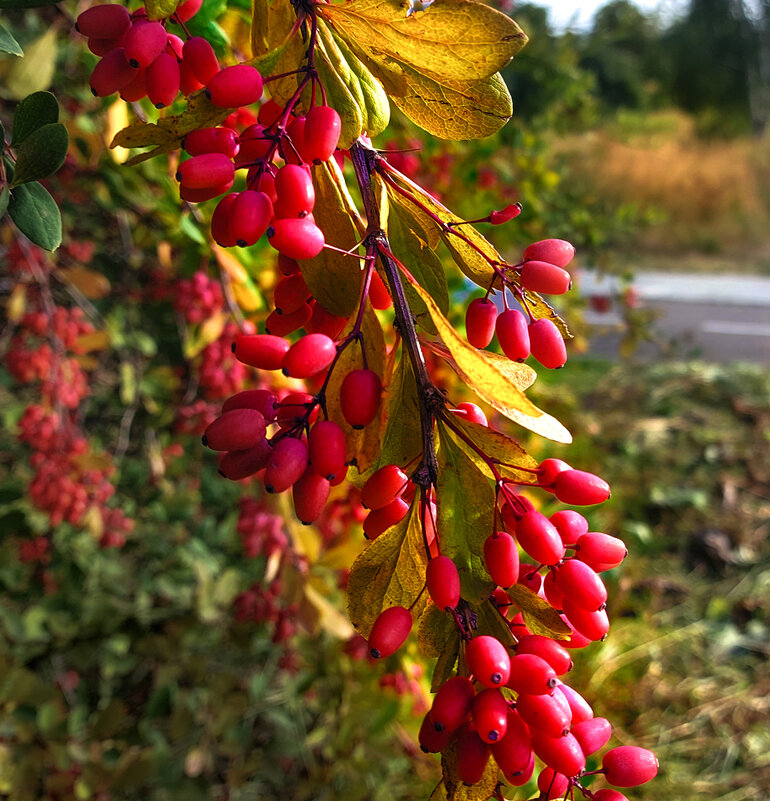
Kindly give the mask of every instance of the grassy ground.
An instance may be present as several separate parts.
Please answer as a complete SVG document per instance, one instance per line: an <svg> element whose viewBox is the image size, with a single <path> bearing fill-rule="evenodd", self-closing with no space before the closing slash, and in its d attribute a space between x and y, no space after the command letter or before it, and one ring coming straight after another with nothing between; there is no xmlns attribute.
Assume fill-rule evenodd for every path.
<svg viewBox="0 0 770 801"><path fill-rule="evenodd" d="M726 801L753 801L766 798L770 788L770 735L766 724L770 705L770 550L767 539L770 516L770 405L770 377L759 368L678 363L625 367L585 359L560 370L558 386L575 386L575 395L566 395L545 377L536 384L539 403L580 431L569 453L573 465L600 471L614 484L612 501L587 517L595 528L623 536L632 555L611 581L611 636L577 665L574 685L596 700L595 709L615 722L617 740L652 747L661 759L661 775L651 785L629 791L629 797L641 801L676 801L690 797Z"/></svg>
<svg viewBox="0 0 770 801"><path fill-rule="evenodd" d="M622 114L599 130L562 140L555 148L566 158L583 196L597 200L611 208L624 206L642 212L650 224L634 232L624 252L626 259L649 261L661 270L770 272L770 134L761 139L701 140L694 135L691 119L677 112L662 112L654 114Z"/></svg>

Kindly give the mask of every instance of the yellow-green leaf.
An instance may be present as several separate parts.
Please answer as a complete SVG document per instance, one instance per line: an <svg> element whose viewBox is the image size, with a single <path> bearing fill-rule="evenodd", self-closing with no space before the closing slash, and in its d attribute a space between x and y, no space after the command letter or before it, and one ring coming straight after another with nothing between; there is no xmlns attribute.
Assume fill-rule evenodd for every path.
<svg viewBox="0 0 770 801"><path fill-rule="evenodd" d="M458 658L460 647L460 639L459 634L456 629L449 637L439 655L433 670L431 681L431 692L437 692L440 687L453 673Z"/></svg>
<svg viewBox="0 0 770 801"><path fill-rule="evenodd" d="M459 776L457 770L457 741L455 740L442 754L441 762L442 766L444 793L436 795L438 788L431 797L431 801L484 801L488 801L498 784L499 769L494 759L490 757L480 781L471 785L466 785Z"/></svg>
<svg viewBox="0 0 770 801"><path fill-rule="evenodd" d="M180 4L181 0L146 0L145 6L148 18L153 21L163 19L172 15Z"/></svg>
<svg viewBox="0 0 770 801"><path fill-rule="evenodd" d="M374 137L386 129L390 119L390 107L388 98L381 83L377 81L366 66L350 49L344 39L332 29L331 33L339 49L355 75L359 81L364 100L363 111L365 132L370 137Z"/></svg>
<svg viewBox="0 0 770 801"><path fill-rule="evenodd" d="M420 218L426 231L433 230L443 241L459 269L472 281L485 289L492 284L495 274L489 262L501 264L505 261L491 243L472 226L464 225L456 230L461 236L445 232L438 223L423 211L418 209L423 214ZM444 206L421 187L396 170L389 170L388 174L421 204L445 223L460 222L460 218ZM401 197L401 202L407 204L407 208L418 208L409 203L408 199L391 189L392 195Z"/></svg>
<svg viewBox="0 0 770 801"><path fill-rule="evenodd" d="M487 456L499 462L495 466L498 473L503 477L513 479L518 482L537 484L534 474L526 470L537 470L538 462L533 458L514 440L494 429L453 416L451 426L447 425L447 430L455 443L474 463L480 471L490 478L494 478L494 474L485 460L465 441L470 440ZM459 433L452 428L459 428ZM465 439L461 435L465 435Z"/></svg>
<svg viewBox="0 0 770 801"><path fill-rule="evenodd" d="M551 320L557 327L565 339L572 339L573 336L567 324L543 298L538 294L524 289L524 296L529 310L533 317L537 319L546 318Z"/></svg>
<svg viewBox="0 0 770 801"><path fill-rule="evenodd" d="M457 334L454 328L443 315L427 292L415 283L414 287L425 303L444 343L449 351L459 374L470 388L484 400L500 412L524 427L540 435L558 442L569 443L572 439L566 428L554 418L538 409L524 394L518 385L498 365L499 359L491 358L492 354L475 348Z"/></svg>
<svg viewBox="0 0 770 801"><path fill-rule="evenodd" d="M296 14L290 0L253 0L252 5L251 38L251 46L254 59L251 63L266 74L281 74L295 70L304 58L304 47L301 35L291 35L296 18ZM269 95L282 106L289 100L297 88L298 75L289 76L269 82Z"/></svg>
<svg viewBox="0 0 770 801"><path fill-rule="evenodd" d="M521 612L526 626L534 634L538 634L555 639L569 639L571 631L553 607L545 600L528 588L520 584L515 584L507 590L508 595Z"/></svg>
<svg viewBox="0 0 770 801"><path fill-rule="evenodd" d="M438 477L436 489L437 503L437 525L442 554L451 558L457 568L460 577L462 598L472 603L478 603L489 595L494 586L484 565L483 554L483 542L492 533L495 496L493 485L454 442L443 425L439 423Z"/></svg>
<svg viewBox="0 0 770 801"><path fill-rule="evenodd" d="M388 239L392 252L409 270L422 287L427 290L442 312L446 314L449 304L449 295L446 277L443 266L434 251L427 246L427 236L416 217L402 204L394 204L390 207L387 229ZM405 289L411 310L418 324L430 333L436 334L437 330L422 300L407 282Z"/></svg>
<svg viewBox="0 0 770 801"><path fill-rule="evenodd" d="M485 78L502 69L526 43L527 37L511 18L483 3L472 0L441 0L420 11L407 14L405 4L399 0L353 0L347 3L318 6L318 14L332 22L340 33L350 42L369 49L372 54L383 60L395 58L419 70L457 80L470 81Z"/></svg>
<svg viewBox="0 0 770 801"><path fill-rule="evenodd" d="M498 610L491 601L485 600L480 606L474 607L477 617L477 634L484 634L496 637L502 644L508 648L515 648L515 641L506 621L502 614Z"/></svg>
<svg viewBox="0 0 770 801"><path fill-rule="evenodd" d="M301 262L302 274L313 296L332 314L348 317L356 310L360 296L361 272L361 261L353 255L345 255L330 249L325 249L315 258ZM324 232L327 243L344 251L354 249L359 240L359 231L357 225L355 207L349 194L339 167L333 158L313 169L313 179L316 200L313 217Z"/></svg>
<svg viewBox="0 0 770 801"><path fill-rule="evenodd" d="M316 48L315 61L319 76L326 91L327 103L337 111L341 119L341 129L338 146L344 149L348 148L364 131L365 100L359 79L355 75L331 36L326 26L321 22L319 26L319 37Z"/></svg>
<svg viewBox="0 0 770 801"><path fill-rule="evenodd" d="M181 147L182 141L187 134L200 128L213 127L222 122L230 111L213 105L202 90L189 96L187 109L179 115L162 118L156 123L137 122L118 132L110 143L110 147L136 148L154 146L152 150L134 156L126 162L126 166L132 166L159 155L171 152Z"/></svg>
<svg viewBox="0 0 770 801"><path fill-rule="evenodd" d="M417 385L411 365L406 355L403 353L387 385L385 398L386 416L385 427L378 465L395 464L403 468L422 451L422 432L421 428Z"/></svg>
<svg viewBox="0 0 770 801"><path fill-rule="evenodd" d="M437 657L444 651L447 643L453 635L457 633L456 625L452 615L431 604L421 617L418 632L418 646L422 654L427 658Z"/></svg>
<svg viewBox="0 0 770 801"><path fill-rule="evenodd" d="M348 611L351 622L363 636L368 637L375 619L383 609L393 606L412 607L412 618L418 620L427 603L427 594L424 590L427 560L419 516L419 496L416 496L410 511L402 521L382 534L361 553L352 566L348 586Z"/></svg>
<svg viewBox="0 0 770 801"><path fill-rule="evenodd" d="M402 65L407 87L404 95L392 95L393 102L409 119L432 135L440 138L454 140L467 140L487 137L501 129L511 119L513 112L512 100L505 84L499 74L473 82L459 82L422 73L406 65Z"/></svg>

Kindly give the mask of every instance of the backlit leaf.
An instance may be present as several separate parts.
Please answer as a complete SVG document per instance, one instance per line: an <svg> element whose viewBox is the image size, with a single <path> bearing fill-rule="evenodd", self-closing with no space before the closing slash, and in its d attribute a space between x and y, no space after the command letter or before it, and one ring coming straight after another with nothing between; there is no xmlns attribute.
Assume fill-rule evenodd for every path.
<svg viewBox="0 0 770 801"><path fill-rule="evenodd" d="M387 385L385 398L386 410L386 421L378 465L397 464L402 468L414 459L422 450L422 433L418 401L418 389L412 368L407 356L403 353Z"/></svg>
<svg viewBox="0 0 770 801"><path fill-rule="evenodd" d="M132 166L159 155L179 149L185 136L192 131L201 128L218 126L228 115L230 110L214 106L202 90L190 95L187 109L180 114L159 119L157 123L136 122L120 131L113 137L110 147L135 148L153 146L152 150L135 155L126 162L126 166Z"/></svg>
<svg viewBox="0 0 770 801"><path fill-rule="evenodd" d="M295 70L303 59L304 46L301 35L290 35L297 17L290 0L253 0L252 5L251 38L251 47L255 65L261 71L260 64L262 59L274 62L270 66L269 74L281 74ZM270 82L269 87L270 96L281 105L285 105L297 88L297 74Z"/></svg>
<svg viewBox="0 0 770 801"><path fill-rule="evenodd" d="M494 587L484 566L483 557L483 543L492 531L495 496L493 485L454 442L443 425L439 424L440 447L437 455L439 472L436 489L437 501L437 525L442 554L451 558L457 567L460 577L462 598L475 604L487 597Z"/></svg>
<svg viewBox="0 0 770 801"><path fill-rule="evenodd" d="M512 465L522 468L537 469L539 463L525 452L518 443L504 434L492 428L468 421L458 416L452 415L451 426L447 425L447 431L459 448L463 450L478 468L482 472L490 478L494 478L494 474L485 460L468 444L467 440L473 442L475 446L487 456L505 463L494 465L501 476L528 483L537 484L533 473L518 469ZM452 429L459 428L460 434ZM465 435L465 440L461 435Z"/></svg>
<svg viewBox="0 0 770 801"><path fill-rule="evenodd" d="M472 281L485 289L492 284L495 274L489 262L502 264L504 260L491 243L472 226L464 225L456 229L461 236L445 231L423 211L421 220L427 218L446 246L459 269ZM443 223L460 222L460 218L444 206L425 190L397 171L389 169L388 175L430 212L440 219ZM409 200L402 195L402 201L409 204Z"/></svg>
<svg viewBox="0 0 770 801"><path fill-rule="evenodd" d="M414 287L425 303L444 343L448 349L458 373L468 386L495 409L524 427L540 435L558 442L568 443L572 440L569 432L554 418L544 413L527 399L520 387L511 377L500 369L498 362L489 352L477 349L461 338L427 293L415 283Z"/></svg>
<svg viewBox="0 0 770 801"><path fill-rule="evenodd" d="M482 602L480 606L474 608L477 618L477 633L484 634L496 637L502 644L508 648L513 648L515 645L515 641L506 620L490 600L487 599Z"/></svg>
<svg viewBox="0 0 770 801"><path fill-rule="evenodd" d="M179 5L181 0L146 0L145 5L147 12L148 19L153 21L163 19L171 16L176 10Z"/></svg>
<svg viewBox="0 0 770 801"><path fill-rule="evenodd" d="M573 336L569 329L567 324L543 298L536 293L524 289L524 296L526 300L527 306L532 316L537 319L547 318L551 320L557 327L565 339L572 339Z"/></svg>
<svg viewBox="0 0 770 801"><path fill-rule="evenodd" d="M569 639L571 631L553 607L545 600L528 588L520 584L515 584L506 591L513 602L521 612L526 626L533 633L556 639Z"/></svg>
<svg viewBox="0 0 770 801"><path fill-rule="evenodd" d="M389 244L393 253L410 271L423 288L427 290L442 312L446 314L449 304L449 295L446 277L443 266L434 252L427 245L427 236L417 220L403 205L396 203L390 207L387 230ZM418 323L430 333L438 333L424 304L408 283L405 288L410 307Z"/></svg>
<svg viewBox="0 0 770 801"><path fill-rule="evenodd" d="M341 119L341 129L338 147L347 149L364 131L365 115L365 101L359 78L354 74L327 27L323 22L319 22L318 29L319 40L316 49L316 67L327 94L327 103L337 111Z"/></svg>
<svg viewBox="0 0 770 801"><path fill-rule="evenodd" d="M360 259L326 248L313 259L302 261L300 265L303 277L313 296L332 314L349 317L358 306L362 273ZM330 160L313 168L313 181L315 193L314 219L324 232L327 243L344 251L354 250L360 238L355 219L351 214L355 208L345 185L343 176L335 160Z"/></svg>
<svg viewBox="0 0 770 801"><path fill-rule="evenodd" d="M407 87L404 95L392 95L393 103L410 119L433 136L453 140L465 140L483 138L496 132L511 119L513 112L512 100L505 84L499 74L474 82L453 81L422 73L404 64L403 69Z"/></svg>
<svg viewBox="0 0 770 801"><path fill-rule="evenodd" d="M352 0L343 4L324 5L318 8L319 15L332 22L337 30L350 42L366 48L380 60L395 58L416 69L455 80L470 81L485 78L502 69L526 43L527 37L511 18L485 4L471 0L442 0L407 16L405 4L399 0Z"/></svg>
<svg viewBox="0 0 770 801"><path fill-rule="evenodd" d="M416 496L410 511L402 521L382 534L363 551L352 565L348 586L348 611L351 622L364 637L368 637L375 619L383 609L398 605L408 608L415 604L411 611L413 619L418 619L425 607L428 598L424 592L425 572L427 561L419 517L419 496Z"/></svg>
<svg viewBox="0 0 770 801"><path fill-rule="evenodd" d="M494 759L490 757L480 781L472 785L466 785L460 778L457 771L458 754L457 749L457 743L455 739L450 746L442 753L441 761L443 778L444 794L436 795L437 789L431 797L431 801L484 801L488 801L498 784L499 769Z"/></svg>
<svg viewBox="0 0 770 801"><path fill-rule="evenodd" d="M456 630L456 626L453 616L449 613L431 604L421 618L418 633L418 645L421 653L426 657L430 658L439 656L445 648L447 642Z"/></svg>

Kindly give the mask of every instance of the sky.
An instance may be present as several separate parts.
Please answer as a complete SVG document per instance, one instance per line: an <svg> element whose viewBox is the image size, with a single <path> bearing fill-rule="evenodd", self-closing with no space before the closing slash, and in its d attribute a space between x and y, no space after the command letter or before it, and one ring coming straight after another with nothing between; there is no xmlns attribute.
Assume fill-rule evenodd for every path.
<svg viewBox="0 0 770 801"><path fill-rule="evenodd" d="M576 2L572 0L532 0L538 5L548 8L552 25L560 32L566 29L581 30L589 26L595 11L606 4L607 0L580 0ZM683 0L632 0L643 11L648 12L659 10L667 15L675 13L687 4Z"/></svg>

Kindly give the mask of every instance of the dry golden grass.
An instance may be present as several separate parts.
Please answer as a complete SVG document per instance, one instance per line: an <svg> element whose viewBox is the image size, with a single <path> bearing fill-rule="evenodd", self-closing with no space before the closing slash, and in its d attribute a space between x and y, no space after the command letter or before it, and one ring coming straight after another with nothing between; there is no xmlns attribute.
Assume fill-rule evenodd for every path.
<svg viewBox="0 0 770 801"><path fill-rule="evenodd" d="M613 127L569 139L559 145L583 189L608 204L634 207L649 215L654 223L638 232L635 243L640 250L664 252L696 250L707 254L739 255L767 261L770 250L770 132L761 139L745 138L721 141L703 141L694 136L691 120L677 113L668 112L656 116L631 120L622 120Z"/></svg>

